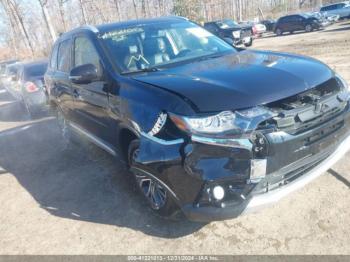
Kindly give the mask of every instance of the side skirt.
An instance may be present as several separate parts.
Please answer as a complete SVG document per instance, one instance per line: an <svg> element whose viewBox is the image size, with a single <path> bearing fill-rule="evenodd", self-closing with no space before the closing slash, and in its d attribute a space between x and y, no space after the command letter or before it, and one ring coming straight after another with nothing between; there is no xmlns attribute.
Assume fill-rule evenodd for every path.
<svg viewBox="0 0 350 262"><path fill-rule="evenodd" d="M101 139L92 134L76 124L72 123L69 123L69 126L72 127L73 130L83 135L87 138L93 143L102 149L114 156L118 156L118 155L114 148L110 145Z"/></svg>

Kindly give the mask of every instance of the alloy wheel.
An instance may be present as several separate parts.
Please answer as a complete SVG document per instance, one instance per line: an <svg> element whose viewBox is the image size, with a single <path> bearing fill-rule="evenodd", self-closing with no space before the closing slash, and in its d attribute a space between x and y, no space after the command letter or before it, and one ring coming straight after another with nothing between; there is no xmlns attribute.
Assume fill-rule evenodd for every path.
<svg viewBox="0 0 350 262"><path fill-rule="evenodd" d="M167 199L167 192L163 186L155 179L140 172L135 171L134 174L135 174L136 182L139 188L145 197L148 201L152 209L157 210L161 209L166 203ZM139 153L139 149L136 149L133 153L132 157L132 161L133 163Z"/></svg>
<svg viewBox="0 0 350 262"><path fill-rule="evenodd" d="M312 30L312 26L311 25L307 25L305 29L307 32L311 32Z"/></svg>

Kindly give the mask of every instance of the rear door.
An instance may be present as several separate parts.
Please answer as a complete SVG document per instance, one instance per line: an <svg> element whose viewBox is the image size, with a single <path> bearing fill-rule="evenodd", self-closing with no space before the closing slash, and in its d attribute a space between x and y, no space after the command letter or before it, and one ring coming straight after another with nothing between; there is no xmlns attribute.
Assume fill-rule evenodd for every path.
<svg viewBox="0 0 350 262"><path fill-rule="evenodd" d="M93 64L97 69L101 79L88 84L76 84L72 83L75 104L74 117L77 123L86 131L107 142L111 140L111 133L109 129L110 121L108 113L108 92L106 83L102 81L103 69L100 60L100 56L91 38L86 35L82 34L76 36L74 40L73 57L73 66L75 67L87 64Z"/></svg>
<svg viewBox="0 0 350 262"><path fill-rule="evenodd" d="M290 18L288 15L287 17L281 18L280 24L279 27L280 28L285 32L290 30Z"/></svg>
<svg viewBox="0 0 350 262"><path fill-rule="evenodd" d="M303 30L305 29L305 25L306 19L303 17L299 15L297 15L293 16L293 18L294 22L293 22L295 30Z"/></svg>

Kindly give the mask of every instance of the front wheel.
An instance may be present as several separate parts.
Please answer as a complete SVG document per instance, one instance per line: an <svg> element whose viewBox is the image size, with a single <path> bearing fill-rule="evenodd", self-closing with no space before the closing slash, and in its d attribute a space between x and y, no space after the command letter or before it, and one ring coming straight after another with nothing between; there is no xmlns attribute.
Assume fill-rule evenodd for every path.
<svg viewBox="0 0 350 262"><path fill-rule="evenodd" d="M248 47L252 46L253 42L253 38L251 37L249 42L245 43L244 44L245 47Z"/></svg>
<svg viewBox="0 0 350 262"><path fill-rule="evenodd" d="M308 32L312 32L313 30L313 29L312 25L309 24L305 26L305 31Z"/></svg>
<svg viewBox="0 0 350 262"><path fill-rule="evenodd" d="M130 143L128 153L128 162L130 170L133 175L135 179L136 185L139 190L143 196L146 200L150 208L157 214L163 217L171 217L177 213L178 208L172 196L165 186L160 181L150 174L134 169L135 165L135 161L139 153L139 140L135 140Z"/></svg>

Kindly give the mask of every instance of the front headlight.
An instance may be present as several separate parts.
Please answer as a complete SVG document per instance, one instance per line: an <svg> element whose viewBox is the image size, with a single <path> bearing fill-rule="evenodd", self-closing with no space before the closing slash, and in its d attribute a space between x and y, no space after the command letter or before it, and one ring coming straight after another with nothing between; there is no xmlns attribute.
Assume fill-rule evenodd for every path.
<svg viewBox="0 0 350 262"><path fill-rule="evenodd" d="M335 75L336 79L341 86L346 90L350 91L349 88L349 86L345 80L346 79L344 79L338 74Z"/></svg>
<svg viewBox="0 0 350 262"><path fill-rule="evenodd" d="M241 33L240 31L239 31L233 31L232 33L233 37L238 39L239 37L240 39Z"/></svg>
<svg viewBox="0 0 350 262"><path fill-rule="evenodd" d="M188 131L192 133L220 133L231 130L236 129L235 122L235 116L234 112L226 111L219 114L211 116L201 117L188 117L175 115L171 114L170 117L178 127L184 131Z"/></svg>
<svg viewBox="0 0 350 262"><path fill-rule="evenodd" d="M213 135L225 133L234 134L240 134L254 130L260 122L271 117L271 112L264 108L258 107L254 108L240 111L233 112L229 111L225 111L218 114L202 117L189 117L181 116L173 114L168 114L177 127L186 132L193 134L211 134Z"/></svg>

